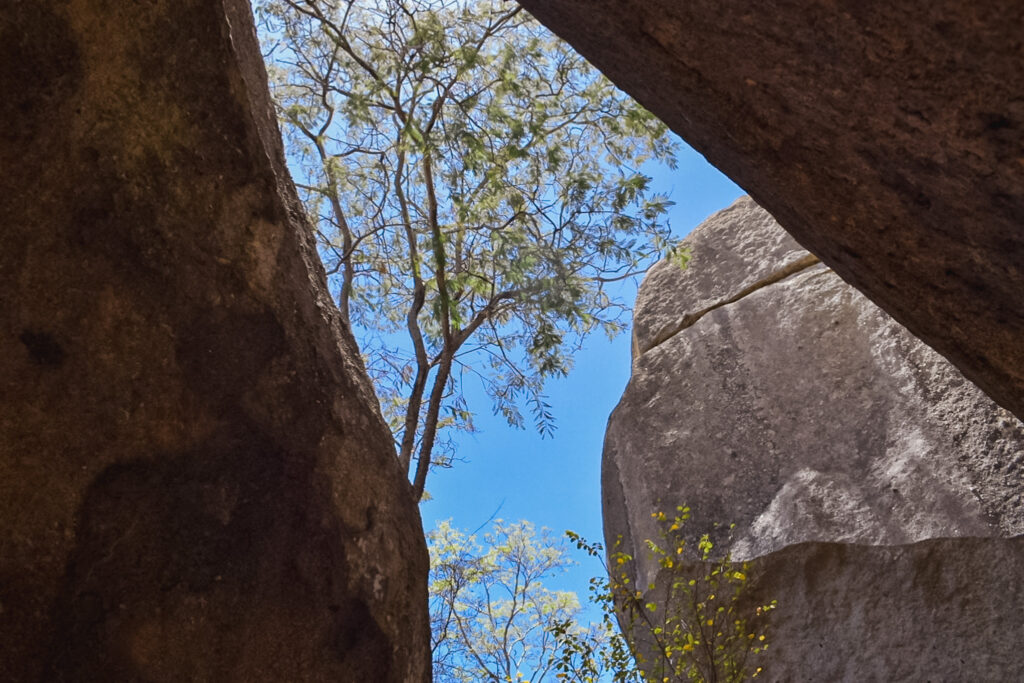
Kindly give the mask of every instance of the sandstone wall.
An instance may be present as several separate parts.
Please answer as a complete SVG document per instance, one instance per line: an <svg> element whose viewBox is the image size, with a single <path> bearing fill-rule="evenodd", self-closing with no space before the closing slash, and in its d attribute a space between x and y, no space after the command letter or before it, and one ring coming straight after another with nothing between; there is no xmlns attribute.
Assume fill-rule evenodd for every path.
<svg viewBox="0 0 1024 683"><path fill-rule="evenodd" d="M419 518L349 332L342 328L327 293L325 277L286 171L248 3L243 0L126 2L46 1L8 4L0 14L0 422L0 681L428 681L429 637L426 598L427 558Z"/></svg>

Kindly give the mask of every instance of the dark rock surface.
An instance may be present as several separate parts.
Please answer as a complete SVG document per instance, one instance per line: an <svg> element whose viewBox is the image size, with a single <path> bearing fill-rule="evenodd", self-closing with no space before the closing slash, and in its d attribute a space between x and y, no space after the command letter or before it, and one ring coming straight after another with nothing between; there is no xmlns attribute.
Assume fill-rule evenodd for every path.
<svg viewBox="0 0 1024 683"><path fill-rule="evenodd" d="M125 2L55 1L9 3L0 14L0 359L0 681L428 681L429 637L426 597L427 557L418 515L349 332L339 325L309 232L287 175L248 3L243 0Z"/></svg>
<svg viewBox="0 0 1024 683"><path fill-rule="evenodd" d="M927 343L939 351L999 403L1024 419L1024 123L1024 57L1024 4L1014 0L967 3L951 0L874 3L787 0L765 3L730 0L523 0L523 5L658 116L768 209L799 242Z"/></svg>
<svg viewBox="0 0 1024 683"><path fill-rule="evenodd" d="M962 680L964 672L978 671L973 680L1012 680L1024 665L1011 643L1024 637L1016 570L1024 560L1019 535L1024 534L1024 424L998 406L943 359L797 245L766 212L748 198L707 219L684 241L693 252L688 270L663 261L650 271L637 296L632 379L608 423L603 466L605 529L609 546L622 534L626 552L638 556L636 583L647 586L659 569L642 551L642 540L660 538L650 513L689 504L696 535L719 523L736 523L732 536L717 534L718 548L764 566L762 599L778 599L776 651L770 657L772 679L794 680L916 680L924 671L938 680ZM934 643L958 643L957 654L943 653L944 667L928 671ZM942 538L944 551L920 542ZM1009 603L992 599L992 591L1008 595Z"/></svg>

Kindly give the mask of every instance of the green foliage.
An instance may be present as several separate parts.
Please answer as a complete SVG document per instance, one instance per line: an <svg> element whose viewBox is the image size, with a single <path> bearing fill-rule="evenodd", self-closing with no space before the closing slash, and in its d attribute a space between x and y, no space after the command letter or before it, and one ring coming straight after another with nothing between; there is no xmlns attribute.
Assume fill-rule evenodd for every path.
<svg viewBox="0 0 1024 683"><path fill-rule="evenodd" d="M528 521L509 524L497 519L480 544L474 536L452 528L449 522L442 522L427 536L431 557L431 570L429 587L434 680L439 682L528 681L535 683L551 678L558 633L596 643L595 634L577 625L580 606L575 593L549 590L542 582L563 572L572 564L564 545L544 530L538 533Z"/></svg>
<svg viewBox="0 0 1024 683"><path fill-rule="evenodd" d="M755 606L743 598L751 568L745 563L732 563L728 556L716 559L709 533L687 540L682 532L690 510L681 506L671 518L661 512L651 515L662 525L661 541L643 544L659 569L656 579L642 588L632 578L634 558L617 548L606 557L602 546L566 531L571 544L607 565L607 578L590 579L590 601L600 609L601 622L582 626L580 605L575 593L549 590L543 583L571 566L564 544L525 521L511 524L496 520L482 542L442 521L427 537L431 556L430 607L435 681L464 683L480 681L561 681L575 683L617 683L738 682L763 675L758 657L768 649L768 619L777 601Z"/></svg>
<svg viewBox="0 0 1024 683"><path fill-rule="evenodd" d="M616 598L615 583L608 578L594 577L589 582L589 600L601 611L600 638L595 638L589 633L580 633L570 621L564 621L556 625L552 632L558 641L558 650L554 664L557 680L576 683L592 683L610 680L616 683L643 683L642 672L638 669L629 632L622 631L616 617ZM576 547L594 558L603 559L603 547L598 543L591 544L575 532L567 531L566 535Z"/></svg>
<svg viewBox="0 0 1024 683"><path fill-rule="evenodd" d="M660 570L654 580L643 588L630 577L635 558L617 548L607 557L608 579L593 579L591 600L601 608L608 627L616 616L621 630L598 648L569 631L556 631L560 644L560 657L555 667L564 681L596 681L598 671L609 670L615 683L673 683L677 681L734 682L758 677L764 671L751 660L767 650L768 618L777 601L747 609L741 599L747 584L750 567L747 563L733 563L728 555L715 560L709 533L688 542L682 530L690 515L690 509L681 505L671 519L663 511L651 515L662 524L661 542L647 540L644 545ZM603 549L599 544L591 544L573 532L567 532L572 543L594 557L600 557Z"/></svg>
<svg viewBox="0 0 1024 683"><path fill-rule="evenodd" d="M414 487L420 496L429 466L450 464L453 454L440 437L446 429L472 429L472 411L463 398L462 381L479 377L496 411L517 427L525 426L524 406L543 435L554 425L543 395L544 379L569 372L573 350L595 329L614 335L624 328L625 305L608 294L608 283L639 275L668 249L667 198L652 193L640 166L652 158L673 165L674 147L663 124L611 85L570 48L547 32L514 3L503 0L258 0L257 5L272 81L292 165L344 318L360 333L360 343L407 470L416 458Z"/></svg>

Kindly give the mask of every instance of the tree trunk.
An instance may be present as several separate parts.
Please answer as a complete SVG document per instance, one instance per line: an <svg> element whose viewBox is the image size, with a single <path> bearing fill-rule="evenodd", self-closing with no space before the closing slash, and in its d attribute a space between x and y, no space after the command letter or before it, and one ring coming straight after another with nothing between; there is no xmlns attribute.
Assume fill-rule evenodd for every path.
<svg viewBox="0 0 1024 683"><path fill-rule="evenodd" d="M414 500L418 502L422 497L427 473L431 462L430 458L435 440L440 410L445 388L450 375L454 354L451 350L446 350L442 354L429 401L427 414L424 421L424 433L420 448L413 488Z"/></svg>

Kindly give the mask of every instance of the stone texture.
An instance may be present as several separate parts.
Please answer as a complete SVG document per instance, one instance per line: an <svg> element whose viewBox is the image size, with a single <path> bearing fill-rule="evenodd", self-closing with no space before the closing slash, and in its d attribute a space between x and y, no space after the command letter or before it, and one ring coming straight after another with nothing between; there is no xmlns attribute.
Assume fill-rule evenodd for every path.
<svg viewBox="0 0 1024 683"><path fill-rule="evenodd" d="M748 197L700 225L686 240L693 254L687 271L664 261L651 270L638 295L633 376L609 423L605 444L603 479L606 540L623 535L628 553L644 539L660 538L650 512L687 504L693 508L692 529L704 531L717 522L737 524L730 538L718 533L719 548L765 565L763 598L776 598L787 607L776 614L781 628L775 640L789 655L771 664L782 680L857 680L855 662L867 661L890 634L895 640L875 670L882 671L924 644L963 637L959 612L972 598L991 606L993 590L1014 596L1024 544L999 540L1024 534L1024 424L994 403L950 365L823 265L808 262L797 244ZM989 619L988 626L958 646L961 658L1006 681L1024 662L1008 643L1024 638L1020 602L996 603L989 617L971 605L972 620ZM916 659L878 679L903 680L896 671L923 671L930 655L925 647ZM961 586L964 594L951 603L941 593L932 594L922 581ZM837 654L844 642L836 676L818 676L814 667ZM658 567L638 552L640 585L650 583ZM946 537L949 561L936 548L918 542ZM898 621L884 625L884 605L895 600ZM927 638L914 640L914 621L929 621ZM961 680L956 669L945 667L938 680ZM806 635L820 628L832 641L815 641ZM992 539L994 556L976 550ZM927 598L932 612L915 611ZM951 613L934 616L944 603ZM984 640L994 634L1000 646Z"/></svg>
<svg viewBox="0 0 1024 683"><path fill-rule="evenodd" d="M787 233L778 229L774 219L749 198L741 198L730 207L715 214L698 230L689 235L686 243L698 260L699 267L682 269L667 261L655 264L646 275L634 306L633 337L634 356L641 354L664 341L712 310L768 284L814 264L816 259L799 246Z"/></svg>
<svg viewBox="0 0 1024 683"><path fill-rule="evenodd" d="M429 637L426 597L427 557L418 515L349 332L341 327L285 166L248 3L243 0L158 0L147 2L53 1L10 3L0 15L0 267L0 681L428 681Z"/></svg>
<svg viewBox="0 0 1024 683"><path fill-rule="evenodd" d="M780 605L771 624L769 656L764 661L765 675L757 680L780 681L818 681L860 683L864 681L1000 682L1024 680L1024 657L1019 649L1024 631L1019 613L1024 594L1019 578L1024 572L1024 538L943 538L896 546L870 546L835 543L802 543L755 560L751 596L777 596Z"/></svg>
<svg viewBox="0 0 1024 683"><path fill-rule="evenodd" d="M967 3L950 0L877 3L784 0L768 3L722 0L523 0L523 5L659 117L769 210L799 242L953 363L998 402L1024 419L1024 230L1024 116L1022 38L1024 4L1014 0Z"/></svg>

